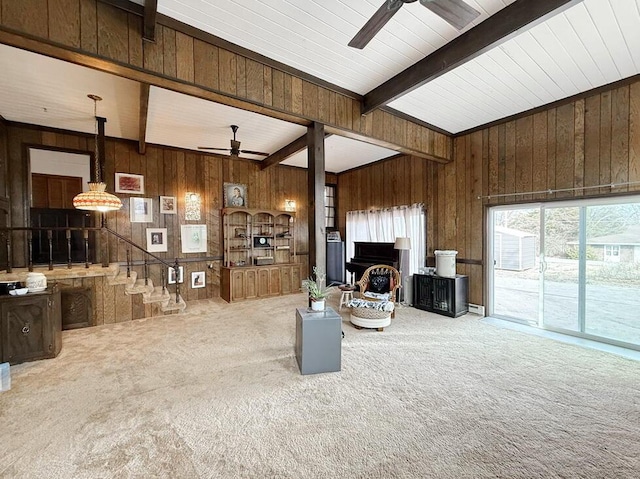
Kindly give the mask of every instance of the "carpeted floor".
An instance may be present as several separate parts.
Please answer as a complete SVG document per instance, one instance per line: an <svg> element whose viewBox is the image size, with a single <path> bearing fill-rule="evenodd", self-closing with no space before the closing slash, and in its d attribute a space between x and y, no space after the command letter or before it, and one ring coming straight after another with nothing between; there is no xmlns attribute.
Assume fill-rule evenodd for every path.
<svg viewBox="0 0 640 479"><path fill-rule="evenodd" d="M228 305L222 301L191 302L187 313L63 333L63 349L58 358L12 366L12 390L0 394L0 478L389 478L636 478L640 473L640 362L487 325L470 316L452 319L409 308L400 308L392 325L383 332L353 329L345 316L341 373L300 376L294 356L295 308L306 305L303 294Z"/></svg>

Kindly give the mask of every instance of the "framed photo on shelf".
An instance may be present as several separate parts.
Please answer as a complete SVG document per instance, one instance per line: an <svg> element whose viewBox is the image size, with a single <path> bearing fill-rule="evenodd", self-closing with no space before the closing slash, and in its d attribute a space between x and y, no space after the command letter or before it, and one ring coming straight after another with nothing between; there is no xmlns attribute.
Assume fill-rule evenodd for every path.
<svg viewBox="0 0 640 479"><path fill-rule="evenodd" d="M170 284L183 283L184 279L184 268L183 266L179 266L178 268L178 272L177 279L174 268L170 267L168 269L167 279L168 284Z"/></svg>
<svg viewBox="0 0 640 479"><path fill-rule="evenodd" d="M152 209L153 202L151 198L145 198L132 197L130 200L130 221L136 223L144 223L153 221L153 207Z"/></svg>
<svg viewBox="0 0 640 479"><path fill-rule="evenodd" d="M144 176L135 174L125 173L115 173L115 192L117 193L140 194L144 194Z"/></svg>
<svg viewBox="0 0 640 479"><path fill-rule="evenodd" d="M246 185L242 184L228 183L224 183L224 207L247 207L247 189Z"/></svg>
<svg viewBox="0 0 640 479"><path fill-rule="evenodd" d="M152 252L168 252L167 241L167 228L146 228L147 246L147 251Z"/></svg>
<svg viewBox="0 0 640 479"><path fill-rule="evenodd" d="M192 272L191 277L191 287L195 289L196 288L204 288L205 286L205 274L204 270L199 272Z"/></svg>
<svg viewBox="0 0 640 479"><path fill-rule="evenodd" d="M160 214L177 214L177 206L176 197L172 196L159 196L160 208Z"/></svg>

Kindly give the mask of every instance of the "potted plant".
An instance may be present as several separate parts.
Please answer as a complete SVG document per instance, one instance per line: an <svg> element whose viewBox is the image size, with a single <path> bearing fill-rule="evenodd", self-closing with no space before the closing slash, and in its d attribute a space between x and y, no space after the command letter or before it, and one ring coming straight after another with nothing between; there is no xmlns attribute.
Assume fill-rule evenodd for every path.
<svg viewBox="0 0 640 479"><path fill-rule="evenodd" d="M323 311L325 308L325 301L331 290L331 288L326 286L326 274L318 267L314 266L312 275L302 281L302 288L307 292L311 302L311 308L315 311Z"/></svg>

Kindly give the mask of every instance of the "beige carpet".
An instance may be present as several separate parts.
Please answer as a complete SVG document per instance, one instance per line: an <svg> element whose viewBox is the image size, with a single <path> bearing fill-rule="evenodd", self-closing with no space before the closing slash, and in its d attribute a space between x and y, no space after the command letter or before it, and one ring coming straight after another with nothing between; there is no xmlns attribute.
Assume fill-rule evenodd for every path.
<svg viewBox="0 0 640 479"><path fill-rule="evenodd" d="M383 332L353 329L345 319L341 373L300 376L294 356L295 307L307 305L303 294L231 305L218 301L190 302L188 313L64 333L60 357L11 367L12 390L0 394L0 478L242 478L387 478L391 477L476 478L637 478L640 470L640 362L491 326L469 316L452 319L409 308L400 309L392 325Z"/></svg>

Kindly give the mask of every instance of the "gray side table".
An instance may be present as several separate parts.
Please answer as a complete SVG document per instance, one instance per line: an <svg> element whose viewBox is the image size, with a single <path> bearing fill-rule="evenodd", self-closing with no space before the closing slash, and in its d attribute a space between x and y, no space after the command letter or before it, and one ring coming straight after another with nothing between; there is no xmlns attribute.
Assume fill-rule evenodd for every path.
<svg viewBox="0 0 640 479"><path fill-rule="evenodd" d="M324 311L316 312L306 308L296 308L296 333L295 354L302 375L310 374L341 371L342 317L328 306Z"/></svg>

